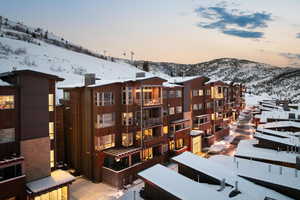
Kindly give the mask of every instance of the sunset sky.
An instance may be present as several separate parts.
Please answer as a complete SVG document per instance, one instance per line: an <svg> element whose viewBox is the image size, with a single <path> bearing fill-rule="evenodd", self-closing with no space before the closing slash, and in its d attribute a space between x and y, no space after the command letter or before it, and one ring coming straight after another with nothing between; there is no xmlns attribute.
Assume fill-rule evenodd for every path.
<svg viewBox="0 0 300 200"><path fill-rule="evenodd" d="M35 0L1 0L0 14L11 19L23 22L31 26L44 28L73 42L101 53L105 50L109 56L122 57L123 51L127 52L127 58L131 50L135 52L135 59L143 60L175 62L192 64L222 57L230 57L246 59L282 66L300 66L300 0L241 0L227 1L205 0L51 0L47 1Z"/></svg>

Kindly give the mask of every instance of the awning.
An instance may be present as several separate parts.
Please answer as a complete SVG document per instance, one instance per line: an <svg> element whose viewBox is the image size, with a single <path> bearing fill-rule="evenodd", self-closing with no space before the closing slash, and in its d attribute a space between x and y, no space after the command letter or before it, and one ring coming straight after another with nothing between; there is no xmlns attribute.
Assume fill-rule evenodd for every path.
<svg viewBox="0 0 300 200"><path fill-rule="evenodd" d="M132 154L139 152L142 149L139 147L137 148L116 148L110 149L103 151L105 154L115 157L120 158L125 157Z"/></svg>
<svg viewBox="0 0 300 200"><path fill-rule="evenodd" d="M197 136L205 133L203 132L205 131L199 130L192 130L190 133L191 136Z"/></svg>
<svg viewBox="0 0 300 200"><path fill-rule="evenodd" d="M57 170L53 172L52 172L50 176L34 181L30 182L26 184L27 188L30 192L34 194L42 192L50 191L60 186L64 186L64 185L72 183L75 179L75 177L70 174L69 173L62 170Z"/></svg>

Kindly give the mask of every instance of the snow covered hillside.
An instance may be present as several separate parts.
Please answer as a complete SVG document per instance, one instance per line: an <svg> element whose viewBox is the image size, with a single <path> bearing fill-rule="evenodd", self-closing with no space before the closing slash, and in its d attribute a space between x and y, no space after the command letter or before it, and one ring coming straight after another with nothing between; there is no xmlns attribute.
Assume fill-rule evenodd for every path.
<svg viewBox="0 0 300 200"><path fill-rule="evenodd" d="M149 62L149 70L152 71L162 72L172 76L189 76L202 75L214 79L226 81L232 81L246 84L248 92L257 95L267 94L274 97L281 98L290 98L299 102L300 102L300 69L288 67L284 68L277 67L262 63L245 60L241 60L233 58L222 58L207 62L195 64L181 64L171 63ZM142 66L145 61L137 61L135 65Z"/></svg>

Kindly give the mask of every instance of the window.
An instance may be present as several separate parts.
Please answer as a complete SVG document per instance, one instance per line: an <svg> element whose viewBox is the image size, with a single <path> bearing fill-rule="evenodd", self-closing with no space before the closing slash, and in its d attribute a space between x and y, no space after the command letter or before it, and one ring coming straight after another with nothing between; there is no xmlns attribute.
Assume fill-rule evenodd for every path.
<svg viewBox="0 0 300 200"><path fill-rule="evenodd" d="M98 91L96 94L96 105L99 106L104 106L113 105L114 103L114 96L112 92L104 92L100 93Z"/></svg>
<svg viewBox="0 0 300 200"><path fill-rule="evenodd" d="M0 110L9 109L14 109L14 96L10 95L12 96L0 96Z"/></svg>
<svg viewBox="0 0 300 200"><path fill-rule="evenodd" d="M163 144L162 147L162 154L164 154L168 152L168 144Z"/></svg>
<svg viewBox="0 0 300 200"><path fill-rule="evenodd" d="M203 104L198 104L198 109L201 110L203 109Z"/></svg>
<svg viewBox="0 0 300 200"><path fill-rule="evenodd" d="M163 134L168 134L168 126L164 126L163 129Z"/></svg>
<svg viewBox="0 0 300 200"><path fill-rule="evenodd" d="M136 134L136 140L140 140L141 138L141 131L137 131Z"/></svg>
<svg viewBox="0 0 300 200"><path fill-rule="evenodd" d="M168 98L168 91L167 90L163 90L163 98L166 99Z"/></svg>
<svg viewBox="0 0 300 200"><path fill-rule="evenodd" d="M100 116L98 113L97 117L96 128L101 128L110 127L115 125L115 113L108 113L104 114L100 114Z"/></svg>
<svg viewBox="0 0 300 200"><path fill-rule="evenodd" d="M289 119L296 119L296 117L295 113L289 113Z"/></svg>
<svg viewBox="0 0 300 200"><path fill-rule="evenodd" d="M132 87L123 87L122 96L122 104L129 105L133 103L133 91Z"/></svg>
<svg viewBox="0 0 300 200"><path fill-rule="evenodd" d="M133 113L131 112L127 113L122 113L122 124L126 126L134 125L133 124Z"/></svg>
<svg viewBox="0 0 300 200"><path fill-rule="evenodd" d="M199 95L198 90L193 90L193 96L198 96Z"/></svg>
<svg viewBox="0 0 300 200"><path fill-rule="evenodd" d="M68 188L69 187L65 186L64 187L56 189L57 190L53 190L47 193L43 194L39 196L34 197L34 200L68 200Z"/></svg>
<svg viewBox="0 0 300 200"><path fill-rule="evenodd" d="M209 103L206 103L206 109L210 109L211 107L211 102L207 102Z"/></svg>
<svg viewBox="0 0 300 200"><path fill-rule="evenodd" d="M66 100L70 100L70 92L68 91L64 91L63 95L63 99Z"/></svg>
<svg viewBox="0 0 300 200"><path fill-rule="evenodd" d="M193 104L193 110L198 110L198 104Z"/></svg>
<svg viewBox="0 0 300 200"><path fill-rule="evenodd" d="M55 164L54 157L54 150L51 150L50 153L50 167L53 168L54 168L54 162Z"/></svg>
<svg viewBox="0 0 300 200"><path fill-rule="evenodd" d="M143 152L143 158L144 160L148 160L153 158L153 152L152 148L146 148L148 149L144 149Z"/></svg>
<svg viewBox="0 0 300 200"><path fill-rule="evenodd" d="M144 135L143 135L145 139L150 138L152 138L153 134L153 130L151 129L148 129L144 130Z"/></svg>
<svg viewBox="0 0 300 200"><path fill-rule="evenodd" d="M177 106L176 109L176 113L182 113L182 106Z"/></svg>
<svg viewBox="0 0 300 200"><path fill-rule="evenodd" d="M176 142L176 149L180 149L183 148L183 139L181 138L179 139L177 139Z"/></svg>
<svg viewBox="0 0 300 200"><path fill-rule="evenodd" d="M219 94L222 93L222 87L218 87L218 92Z"/></svg>
<svg viewBox="0 0 300 200"><path fill-rule="evenodd" d="M53 94L49 94L48 96L49 108L49 112L55 111L54 110L54 95Z"/></svg>
<svg viewBox="0 0 300 200"><path fill-rule="evenodd" d="M210 89L206 89L208 90L205 90L206 95L210 95L211 94L211 90Z"/></svg>
<svg viewBox="0 0 300 200"><path fill-rule="evenodd" d="M122 144L124 147L128 147L132 145L133 145L133 133L122 133Z"/></svg>
<svg viewBox="0 0 300 200"><path fill-rule="evenodd" d="M167 97L171 98L175 98L176 96L176 91L174 90L170 90L169 92L169 96Z"/></svg>
<svg viewBox="0 0 300 200"><path fill-rule="evenodd" d="M54 123L53 122L49 122L49 135L50 139L54 139Z"/></svg>
<svg viewBox="0 0 300 200"><path fill-rule="evenodd" d="M9 128L11 129L0 129L0 144L14 142L15 140L15 129L13 128Z"/></svg>
<svg viewBox="0 0 300 200"><path fill-rule="evenodd" d="M115 134L108 134L110 135L100 136L95 138L95 150L98 151L99 151L110 148L115 146Z"/></svg>
<svg viewBox="0 0 300 200"><path fill-rule="evenodd" d="M175 149L175 144L174 140L171 140L169 143L169 150L172 151Z"/></svg>
<svg viewBox="0 0 300 200"><path fill-rule="evenodd" d="M181 98L182 96L182 91L180 90L176 90L176 96L177 98Z"/></svg>
<svg viewBox="0 0 300 200"><path fill-rule="evenodd" d="M169 115L174 115L175 113L175 108L174 107L170 107L169 110Z"/></svg>
<svg viewBox="0 0 300 200"><path fill-rule="evenodd" d="M199 96L203 96L204 94L203 90L201 88L199 91Z"/></svg>

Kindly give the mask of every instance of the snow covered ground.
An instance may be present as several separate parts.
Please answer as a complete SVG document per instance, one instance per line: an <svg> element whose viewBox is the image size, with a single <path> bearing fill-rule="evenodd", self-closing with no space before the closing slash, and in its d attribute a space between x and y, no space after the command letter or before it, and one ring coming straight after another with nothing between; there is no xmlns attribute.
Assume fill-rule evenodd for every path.
<svg viewBox="0 0 300 200"><path fill-rule="evenodd" d="M258 102L264 100L271 100L272 98L272 97L266 94L260 95L261 96L254 95L247 93L245 94L245 98L246 106L249 107L250 107L258 105Z"/></svg>
<svg viewBox="0 0 300 200"><path fill-rule="evenodd" d="M139 69L126 63L113 62L105 60L79 53L39 41L42 45L38 45L22 41L0 37L0 73L10 71L16 68L17 70L28 69L46 73L54 74L65 79L65 81L57 83L57 87L82 84L84 83L83 74L88 73L95 73L97 78L105 80L131 78L135 78L137 72L143 72ZM62 98L62 92L58 89L58 98ZM146 73L146 76L153 76L153 73ZM156 76L160 76L162 74L155 74Z"/></svg>

